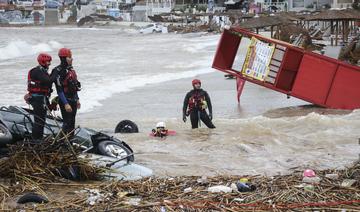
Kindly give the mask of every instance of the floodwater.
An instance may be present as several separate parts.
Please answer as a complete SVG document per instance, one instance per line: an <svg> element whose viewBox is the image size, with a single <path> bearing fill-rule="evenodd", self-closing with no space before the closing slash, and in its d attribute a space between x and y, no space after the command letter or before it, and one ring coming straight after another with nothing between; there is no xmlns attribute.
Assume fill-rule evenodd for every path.
<svg viewBox="0 0 360 212"><path fill-rule="evenodd" d="M153 169L156 175L163 176L185 175L248 174L263 174L270 175L288 172L296 168L340 168L357 159L360 151L358 140L360 136L360 111L336 111L302 105L308 104L298 99L287 99L285 95L248 83L247 82L239 105L236 99L235 80L225 80L222 74L211 69L211 65L219 35L202 36L198 34L177 35L169 34L141 35L127 28L95 28L83 29L63 27L45 28L2 28L0 32L0 68L1 72L0 85L1 92L0 101L2 105L25 105L22 98L26 91L27 70L36 65L36 54L43 51L49 52L53 57L55 66L59 61L55 54L59 48L65 46L73 49L74 66L84 87L80 94L82 108L78 115L78 124L112 133L119 120L130 119L137 123L140 130L139 134L114 135L126 141L134 149L136 162ZM214 110L214 123L217 128L213 130L203 128L191 131L189 122L183 123L181 119L181 109L184 96L191 88L191 81L194 76L202 80L204 89L208 91L212 99ZM177 131L177 135L162 139L150 138L148 134L158 121L165 121L170 129Z"/></svg>

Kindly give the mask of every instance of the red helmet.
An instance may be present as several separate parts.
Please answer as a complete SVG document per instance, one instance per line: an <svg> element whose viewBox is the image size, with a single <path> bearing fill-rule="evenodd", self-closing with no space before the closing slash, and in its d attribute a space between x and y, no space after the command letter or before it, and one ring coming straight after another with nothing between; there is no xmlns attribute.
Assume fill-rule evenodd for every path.
<svg viewBox="0 0 360 212"><path fill-rule="evenodd" d="M47 62L51 62L52 61L52 57L48 54L44 53L40 53L42 54L39 54L37 60L40 65L45 67L49 66L47 64Z"/></svg>
<svg viewBox="0 0 360 212"><path fill-rule="evenodd" d="M195 84L201 84L201 81L198 79L194 79L192 82L193 87Z"/></svg>
<svg viewBox="0 0 360 212"><path fill-rule="evenodd" d="M66 48L61 48L58 53L58 56L61 57L71 57L72 55L72 53L70 49Z"/></svg>

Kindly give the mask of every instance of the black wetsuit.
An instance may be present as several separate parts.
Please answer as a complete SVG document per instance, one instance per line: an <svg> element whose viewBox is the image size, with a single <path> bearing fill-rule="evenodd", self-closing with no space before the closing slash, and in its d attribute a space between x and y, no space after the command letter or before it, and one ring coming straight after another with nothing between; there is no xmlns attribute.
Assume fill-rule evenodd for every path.
<svg viewBox="0 0 360 212"><path fill-rule="evenodd" d="M193 129L198 128L199 124L199 119L209 128L215 128L215 127L211 120L212 120L212 106L210 98L207 92L201 89L194 89L192 90L186 94L183 105L183 114L186 115L190 115L191 124ZM193 105L192 109L189 103L190 99L195 97L198 101L198 98L202 98L206 101L209 112L209 116L205 109L202 109L200 104ZM189 111L188 109L189 106Z"/></svg>
<svg viewBox="0 0 360 212"><path fill-rule="evenodd" d="M51 91L52 84L57 77L57 73L49 75L46 71L49 70L41 66L40 66L33 68L30 72L30 76L31 80L39 82L41 87L48 89L49 93L38 91L40 92L34 92L30 91L31 93L31 98L29 103L33 106L34 120L34 124L32 130L32 135L33 139L43 139L44 130L45 118L46 120L47 107L49 104L49 99Z"/></svg>
<svg viewBox="0 0 360 212"><path fill-rule="evenodd" d="M79 99L77 91L77 88L74 88L72 83L68 83L69 88L66 91L64 88L64 82L65 82L68 70L72 70L72 66L68 66L68 65L63 63L53 69L53 72L58 72L59 74L57 79L55 83L58 96L59 96L59 104L63 120L63 124L62 128L63 132L67 135L71 132L70 136L71 138L74 134L75 125L77 109L77 102ZM72 109L72 112L66 112L65 107L66 103L70 105Z"/></svg>

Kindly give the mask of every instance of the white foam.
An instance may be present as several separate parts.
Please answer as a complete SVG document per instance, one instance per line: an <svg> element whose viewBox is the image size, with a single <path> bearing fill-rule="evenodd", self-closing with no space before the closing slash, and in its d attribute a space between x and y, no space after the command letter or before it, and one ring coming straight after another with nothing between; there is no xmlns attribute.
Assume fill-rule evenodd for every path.
<svg viewBox="0 0 360 212"><path fill-rule="evenodd" d="M79 93L80 97L83 102L83 108L78 112L88 112L101 105L100 101L104 100L110 97L114 94L123 92L127 92L131 91L136 88L142 87L148 85L175 80L193 77L202 74L213 72L212 68L206 68L197 70L172 73L161 73L153 75L148 74L132 76L124 80L106 79L102 80L105 82L100 82L84 85L84 90Z"/></svg>
<svg viewBox="0 0 360 212"><path fill-rule="evenodd" d="M205 38L200 40L200 39L191 40L193 41L191 43L187 43L183 45L183 49L187 52L192 53L194 54L199 52L200 51L206 51L206 49L210 48L214 48L210 51L214 51L216 46L218 42L218 37L216 36L212 36L206 39Z"/></svg>
<svg viewBox="0 0 360 212"><path fill-rule="evenodd" d="M4 46L0 48L0 60L5 60L37 54L41 52L50 52L56 50L62 46L63 45L58 42L54 41L50 41L47 43L43 43L31 44L25 41L19 40L15 40L17 41L11 41Z"/></svg>

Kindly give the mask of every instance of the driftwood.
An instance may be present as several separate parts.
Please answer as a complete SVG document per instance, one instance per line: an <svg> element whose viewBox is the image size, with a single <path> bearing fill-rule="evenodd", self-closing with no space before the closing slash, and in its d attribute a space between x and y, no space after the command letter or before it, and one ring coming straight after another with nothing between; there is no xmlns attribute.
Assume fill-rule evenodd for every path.
<svg viewBox="0 0 360 212"><path fill-rule="evenodd" d="M220 176L207 178L199 177L149 178L138 181L117 181L95 184L58 183L54 184L44 183L39 185L52 190L66 187L76 194L69 198L50 199L50 203L24 209L71 211L263 211L324 210L335 210L346 209L350 211L360 211L360 163L358 161L352 166L343 170L331 170L317 171L317 176L321 178L320 182L309 189L302 182L302 171L296 171L290 175L269 177L259 176ZM208 192L209 186L221 185L230 186L230 184L238 182L241 177L247 177L252 185L256 185L256 190L251 192L213 193ZM21 191L21 186L0 186L0 191L3 190L2 198L3 203L17 192ZM85 192L80 195L78 191L93 191L102 197L97 200L89 201L89 194ZM350 187L340 186L344 179L352 179L356 182ZM329 173L338 175L338 179L329 179L324 176ZM10 209L4 203L1 209Z"/></svg>

